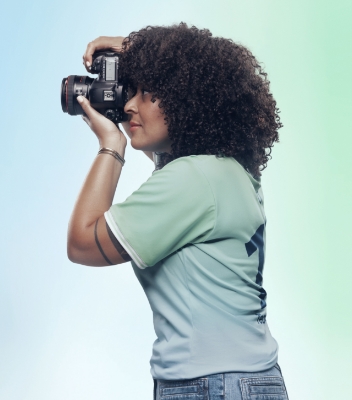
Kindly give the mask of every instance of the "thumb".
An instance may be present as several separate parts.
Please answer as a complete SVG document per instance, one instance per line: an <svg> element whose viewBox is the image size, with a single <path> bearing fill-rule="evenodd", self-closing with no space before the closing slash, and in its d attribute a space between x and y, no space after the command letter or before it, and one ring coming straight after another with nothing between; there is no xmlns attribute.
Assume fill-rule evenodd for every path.
<svg viewBox="0 0 352 400"><path fill-rule="evenodd" d="M99 113L94 109L91 106L89 100L85 98L86 97L80 95L80 96L77 97L77 101L80 105L85 113L88 117L90 119Z"/></svg>

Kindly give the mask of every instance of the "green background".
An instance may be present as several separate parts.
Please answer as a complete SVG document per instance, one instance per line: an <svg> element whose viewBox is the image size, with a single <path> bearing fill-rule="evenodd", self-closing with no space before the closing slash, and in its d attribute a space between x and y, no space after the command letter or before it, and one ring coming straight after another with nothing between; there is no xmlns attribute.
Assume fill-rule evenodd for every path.
<svg viewBox="0 0 352 400"><path fill-rule="evenodd" d="M128 264L107 268L90 268L69 263L66 254L66 237L67 225L79 188L98 149L98 141L79 117L72 118L62 113L58 95L62 77L74 74L86 74L81 63L81 57L88 42L101 35L126 35L147 25L167 25L183 21L210 30L214 35L229 38L248 47L263 65L268 75L284 126L280 131L280 143L273 148L272 158L262 176L267 218L267 250L263 284L268 294L268 324L280 347L279 360L291 400L322 400L348 398L351 392L351 313L350 309L351 261L351 127L352 86L351 79L352 3L348 1L221 0L217 1L109 1L97 3L92 1L26 2L22 1L3 4L0 17L1 41L1 112L0 127L3 141L1 154L2 215L1 244L0 321L0 398L4 400L75 400L152 398L152 380L149 373L149 361L154 334L149 306ZM122 201L152 173L153 166L145 157L129 148L126 155L126 162L115 200Z"/></svg>

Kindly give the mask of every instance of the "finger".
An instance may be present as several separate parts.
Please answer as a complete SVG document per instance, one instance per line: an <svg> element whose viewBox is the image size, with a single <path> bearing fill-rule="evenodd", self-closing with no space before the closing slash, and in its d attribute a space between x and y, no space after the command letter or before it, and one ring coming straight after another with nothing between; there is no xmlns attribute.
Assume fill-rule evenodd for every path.
<svg viewBox="0 0 352 400"><path fill-rule="evenodd" d="M91 66L92 62L92 57L95 52L99 50L106 49L110 49L114 51L120 52L122 49L122 42L125 37L111 37L103 36L94 40L88 44L85 52L83 56L83 62L87 70L90 71Z"/></svg>
<svg viewBox="0 0 352 400"><path fill-rule="evenodd" d="M82 115L82 119L86 122L89 127L91 127L90 121L88 117L86 115Z"/></svg>
<svg viewBox="0 0 352 400"><path fill-rule="evenodd" d="M77 102L79 103L89 120L90 120L95 117L100 115L96 110L91 107L89 100L82 96L78 96L77 98Z"/></svg>
<svg viewBox="0 0 352 400"><path fill-rule="evenodd" d="M91 66L88 67L85 62L85 55L82 56L83 60L82 62L84 66L87 70L89 73L91 69Z"/></svg>
<svg viewBox="0 0 352 400"><path fill-rule="evenodd" d="M83 56L83 63L85 66L88 72L90 72L91 67L92 63L92 56L96 50L95 43L95 41L88 43L86 50Z"/></svg>

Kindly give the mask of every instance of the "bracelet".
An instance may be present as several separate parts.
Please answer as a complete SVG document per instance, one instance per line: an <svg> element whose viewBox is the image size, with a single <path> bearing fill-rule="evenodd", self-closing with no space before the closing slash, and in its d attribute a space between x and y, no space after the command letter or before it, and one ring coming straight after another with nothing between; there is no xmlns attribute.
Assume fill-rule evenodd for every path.
<svg viewBox="0 0 352 400"><path fill-rule="evenodd" d="M125 161L119 154L119 153L112 149L108 148L100 148L98 154L109 154L113 156L116 160L117 159L124 167Z"/></svg>

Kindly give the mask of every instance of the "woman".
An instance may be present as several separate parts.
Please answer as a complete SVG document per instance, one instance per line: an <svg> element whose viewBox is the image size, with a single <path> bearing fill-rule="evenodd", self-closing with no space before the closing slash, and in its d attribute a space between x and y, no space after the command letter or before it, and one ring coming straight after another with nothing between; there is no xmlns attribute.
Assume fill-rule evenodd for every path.
<svg viewBox="0 0 352 400"><path fill-rule="evenodd" d="M282 125L265 74L249 50L229 40L213 37L208 30L199 30L182 23L172 27L148 27L123 38L101 37L89 44L83 59L89 70L94 51L105 48L121 51L121 70L130 90L130 98L125 107L130 121L123 124L134 149L143 151L151 158L154 151L162 154L162 169L155 171L147 181L123 203L111 205L121 171L127 140L118 127L91 108L87 99L77 98L86 113L84 118L98 138L101 150L94 161L77 201L70 222L68 240L68 255L73 262L94 266L103 266L130 261L151 305L156 335L151 362L151 371L155 385L154 398L159 400L190 399L288 399L277 358L278 346L270 333L266 320L266 292L262 286L265 248L265 218L260 180L261 170L265 168L274 142L278 140L278 130Z"/></svg>

